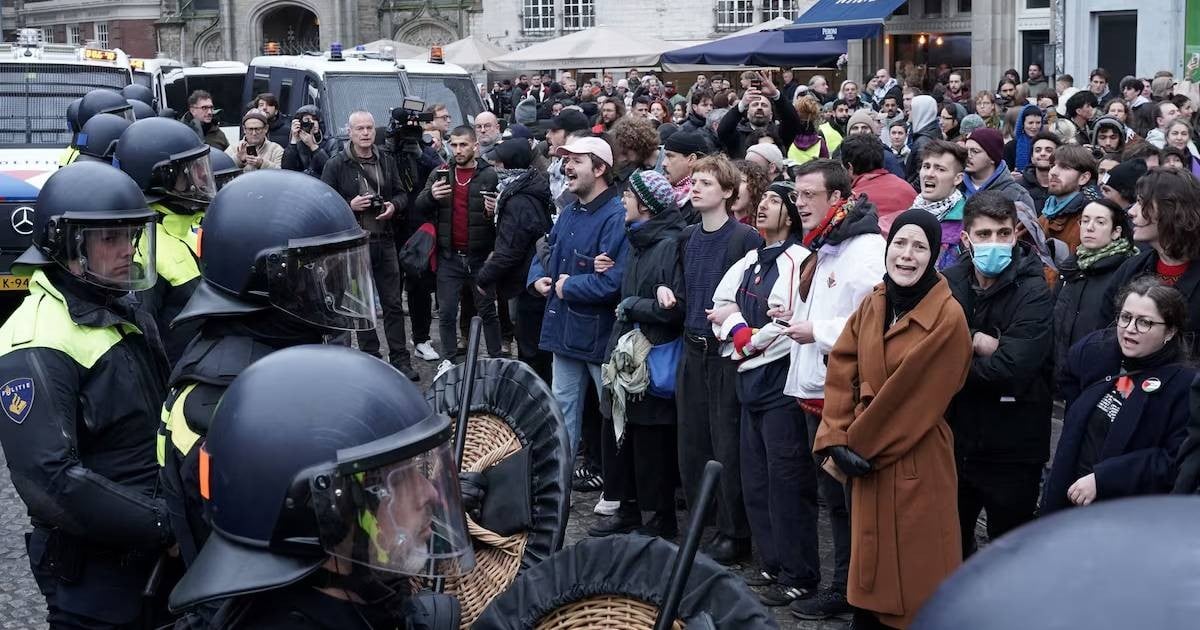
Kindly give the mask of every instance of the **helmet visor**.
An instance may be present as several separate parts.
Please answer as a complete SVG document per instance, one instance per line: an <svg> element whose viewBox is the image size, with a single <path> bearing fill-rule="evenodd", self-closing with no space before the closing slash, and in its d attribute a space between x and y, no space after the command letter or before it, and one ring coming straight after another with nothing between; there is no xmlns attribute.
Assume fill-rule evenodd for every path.
<svg viewBox="0 0 1200 630"><path fill-rule="evenodd" d="M372 275L368 245L365 238L357 238L352 241L331 245L303 246L269 254L266 258L269 300L274 306L306 322L325 328L340 330L375 330L375 288Z"/></svg>
<svg viewBox="0 0 1200 630"><path fill-rule="evenodd" d="M200 202L210 202L215 195L217 187L208 152L204 152L185 159L165 162L156 167L163 191L169 195Z"/></svg>
<svg viewBox="0 0 1200 630"><path fill-rule="evenodd" d="M466 531L455 464L450 451L450 441L446 442L406 460L380 465L362 472L334 472L331 484L313 483L312 492L317 511L322 546L328 554L381 571L430 578L462 575L475 567L471 541Z"/></svg>
<svg viewBox="0 0 1200 630"><path fill-rule="evenodd" d="M63 245L55 248L57 262L80 279L107 289L126 291L139 291L151 288L157 280L156 267L152 264L142 264L143 260L154 260L156 229L155 220L151 219L106 223L61 221L56 228L56 237Z"/></svg>

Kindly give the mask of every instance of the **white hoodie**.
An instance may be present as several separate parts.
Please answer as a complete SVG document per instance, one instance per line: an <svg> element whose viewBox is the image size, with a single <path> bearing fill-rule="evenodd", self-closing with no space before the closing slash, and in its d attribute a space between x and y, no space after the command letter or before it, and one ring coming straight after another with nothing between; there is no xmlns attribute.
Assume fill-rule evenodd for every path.
<svg viewBox="0 0 1200 630"><path fill-rule="evenodd" d="M836 245L824 245L817 253L816 265L807 302L797 297L797 305L793 312L792 323L808 320L812 322L815 342L806 344L791 343L791 362L784 393L799 399L823 399L826 374L825 360L840 335L849 317L881 281L885 273L884 262L886 244L883 237L877 234L861 234Z"/></svg>
<svg viewBox="0 0 1200 630"><path fill-rule="evenodd" d="M714 335L723 342L721 354L738 362L738 372L745 372L787 356L791 342L782 332L784 327L771 321L755 331L743 354L736 351L730 337L735 326L747 323L741 312L734 312L720 325L712 324ZM811 254L808 249L798 244L793 244L775 259L779 277L768 295L768 304L771 309L794 310L799 304L798 290L800 269L803 261ZM746 271L758 263L758 250L751 250L740 260L734 263L725 274L715 290L713 299L714 309L736 303L737 292L741 286Z"/></svg>

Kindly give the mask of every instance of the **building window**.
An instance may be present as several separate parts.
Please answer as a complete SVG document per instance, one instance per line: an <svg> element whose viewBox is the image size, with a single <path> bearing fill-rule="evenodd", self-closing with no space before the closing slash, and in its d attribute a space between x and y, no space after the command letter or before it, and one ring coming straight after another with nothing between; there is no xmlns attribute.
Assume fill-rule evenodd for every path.
<svg viewBox="0 0 1200 630"><path fill-rule="evenodd" d="M552 32L555 26L554 9L554 0L523 0L523 31L528 32Z"/></svg>
<svg viewBox="0 0 1200 630"><path fill-rule="evenodd" d="M779 18L784 18L790 20L794 20L797 16L797 4L796 0L764 0L762 7L762 19L764 22Z"/></svg>
<svg viewBox="0 0 1200 630"><path fill-rule="evenodd" d="M80 28L78 25L68 25L66 28L66 43L72 45L79 45L81 40Z"/></svg>
<svg viewBox="0 0 1200 630"><path fill-rule="evenodd" d="M108 24L104 22L98 22L94 24L95 30L95 37L98 43L101 48L109 48L109 33Z"/></svg>
<svg viewBox="0 0 1200 630"><path fill-rule="evenodd" d="M942 0L924 0L924 17L936 17L942 15Z"/></svg>
<svg viewBox="0 0 1200 630"><path fill-rule="evenodd" d="M42 41L45 43L54 43L54 31L53 27L41 27Z"/></svg>
<svg viewBox="0 0 1200 630"><path fill-rule="evenodd" d="M717 31L726 31L737 30L755 24L753 0L718 0L716 5L717 19Z"/></svg>
<svg viewBox="0 0 1200 630"><path fill-rule="evenodd" d="M1025 0L1025 5L1027 9L1046 9L1050 7L1050 0Z"/></svg>
<svg viewBox="0 0 1200 630"><path fill-rule="evenodd" d="M563 29L567 31L575 31L593 27L595 24L595 9L594 0L563 0Z"/></svg>
<svg viewBox="0 0 1200 630"><path fill-rule="evenodd" d="M958 0L958 13L963 14L970 13L972 9L972 0Z"/></svg>

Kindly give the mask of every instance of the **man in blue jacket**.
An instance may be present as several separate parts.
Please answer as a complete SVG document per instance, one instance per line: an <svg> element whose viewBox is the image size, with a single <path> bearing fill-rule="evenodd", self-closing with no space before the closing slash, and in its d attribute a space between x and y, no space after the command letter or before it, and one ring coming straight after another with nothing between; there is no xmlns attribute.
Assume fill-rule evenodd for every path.
<svg viewBox="0 0 1200 630"><path fill-rule="evenodd" d="M539 345L542 350L552 353L552 390L562 409L573 452L579 443L583 401L587 387L585 378L590 376L597 390L601 392L601 367L606 344L615 320L615 308L619 300L626 254L624 210L619 189L613 185L613 154L610 146L602 137L576 138L556 150L556 155L563 157L568 190L578 198L562 210L548 238L549 254L545 259L534 258L526 284L548 298ZM602 273L595 273L595 258L603 253L616 264Z"/></svg>

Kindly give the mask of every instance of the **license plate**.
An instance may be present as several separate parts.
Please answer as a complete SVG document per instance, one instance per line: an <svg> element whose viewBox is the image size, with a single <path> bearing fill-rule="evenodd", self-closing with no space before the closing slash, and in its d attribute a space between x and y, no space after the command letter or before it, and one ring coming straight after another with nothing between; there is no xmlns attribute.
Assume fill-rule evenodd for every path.
<svg viewBox="0 0 1200 630"><path fill-rule="evenodd" d="M29 278L18 276L4 275L0 277L0 291L17 291L28 290L29 286Z"/></svg>

